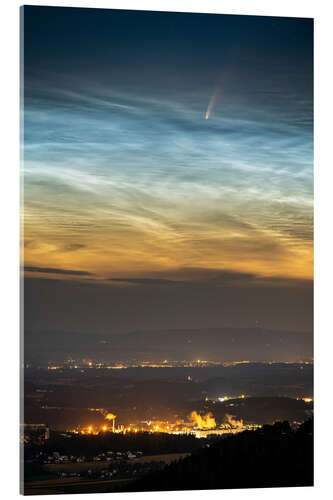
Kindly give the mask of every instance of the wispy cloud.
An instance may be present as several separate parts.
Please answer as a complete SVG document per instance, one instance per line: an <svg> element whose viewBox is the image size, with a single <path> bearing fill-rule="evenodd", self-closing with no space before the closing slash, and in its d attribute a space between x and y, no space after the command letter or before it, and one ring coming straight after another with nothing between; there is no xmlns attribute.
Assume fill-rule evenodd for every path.
<svg viewBox="0 0 333 500"><path fill-rule="evenodd" d="M70 275L75 276L90 276L93 274L92 273L85 271L75 270L56 268L47 268L31 266L25 266L24 269L25 272L39 273L52 274Z"/></svg>
<svg viewBox="0 0 333 500"><path fill-rule="evenodd" d="M155 285L162 286L173 286L189 284L188 282L177 281L173 280L158 278L109 278L109 281L115 282L119 282L133 284L152 286L157 286Z"/></svg>
<svg viewBox="0 0 333 500"><path fill-rule="evenodd" d="M29 261L55 265L51 258L58 252L82 254L79 264L106 276L115 264L125 277L132 269L146 267L148 261L156 271L183 265L234 267L235 259L243 272L254 266L259 274L272 272L290 275L311 274L313 204L312 173L312 129L306 124L312 113L308 100L303 105L293 92L242 90L243 101L240 106L233 94L221 96L209 120L203 119L207 103L206 88L199 88L197 93L187 94L177 90L161 96L126 86L112 88L92 82L72 82L66 87L64 78L61 85L40 85L30 94L28 81L25 114L25 234L36 243L26 248ZM265 105L268 95L274 102L273 108ZM88 256L88 247L91 254L89 263L83 259ZM72 261L65 259L72 266L76 265L74 255Z"/></svg>
<svg viewBox="0 0 333 500"><path fill-rule="evenodd" d="M284 287L297 286L312 286L312 280L296 279L292 279L277 275L273 276L265 276L259 274L228 269L223 270L219 269L195 268L178 268L171 271L167 271L158 273L154 272L147 272L144 277L120 277L108 278L109 282L129 284L145 286L159 286L164 287L183 286L205 288L236 287L247 287L252 288L276 286ZM173 279L175 275L179 279ZM170 276L169 278L164 276Z"/></svg>

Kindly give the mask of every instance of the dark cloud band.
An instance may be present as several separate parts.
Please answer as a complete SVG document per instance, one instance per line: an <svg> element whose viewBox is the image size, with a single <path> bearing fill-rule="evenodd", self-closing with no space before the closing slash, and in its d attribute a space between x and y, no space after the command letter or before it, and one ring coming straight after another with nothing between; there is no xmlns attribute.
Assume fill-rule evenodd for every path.
<svg viewBox="0 0 333 500"><path fill-rule="evenodd" d="M66 275L81 276L90 276L93 274L92 273L85 271L56 268L48 268L29 266L25 266L24 269L25 272L39 273L56 274Z"/></svg>

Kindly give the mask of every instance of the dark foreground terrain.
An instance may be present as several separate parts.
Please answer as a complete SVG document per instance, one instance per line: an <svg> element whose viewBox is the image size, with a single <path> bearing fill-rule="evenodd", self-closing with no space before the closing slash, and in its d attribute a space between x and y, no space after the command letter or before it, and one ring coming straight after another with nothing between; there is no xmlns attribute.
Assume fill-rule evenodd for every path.
<svg viewBox="0 0 333 500"><path fill-rule="evenodd" d="M222 439L213 440L184 457L180 458L174 455L171 460L161 462L161 455L155 458L159 460L151 463L152 457L149 457L150 463L149 467L133 463L123 464L123 472L115 478L102 479L96 476L76 478L57 479L50 477L42 481L25 482L24 495L43 494L121 492L187 490L192 489L223 489L313 486L313 419L305 422L294 431L287 422L277 422L273 425L266 425L255 431L248 431ZM140 475L128 474L132 469Z"/></svg>
<svg viewBox="0 0 333 500"><path fill-rule="evenodd" d="M202 489L221 489L313 486L313 419L303 423L295 432L291 429L288 422L278 422L273 425L267 425L256 431L247 431L214 443L210 446L195 452L190 456L171 464L162 471L143 477L134 483L127 485L124 491L152 491Z"/></svg>

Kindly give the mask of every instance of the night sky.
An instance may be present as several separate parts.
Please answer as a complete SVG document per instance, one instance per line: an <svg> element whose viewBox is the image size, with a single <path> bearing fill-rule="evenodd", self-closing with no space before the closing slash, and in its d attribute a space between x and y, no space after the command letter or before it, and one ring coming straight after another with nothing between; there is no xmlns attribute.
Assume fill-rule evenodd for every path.
<svg viewBox="0 0 333 500"><path fill-rule="evenodd" d="M23 7L24 44L24 222L25 328L35 330L91 331L117 333L132 330L232 326L254 326L256 319L269 328L312 331L313 223L313 20L307 19L124 11L70 8Z"/></svg>

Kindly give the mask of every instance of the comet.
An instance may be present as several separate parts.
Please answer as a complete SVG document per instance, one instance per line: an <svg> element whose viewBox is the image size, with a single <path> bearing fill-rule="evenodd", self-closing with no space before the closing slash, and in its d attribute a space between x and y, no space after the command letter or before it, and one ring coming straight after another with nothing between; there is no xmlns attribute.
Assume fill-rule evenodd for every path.
<svg viewBox="0 0 333 500"><path fill-rule="evenodd" d="M215 106L219 90L217 86L210 99L205 115L205 119L208 120L214 107Z"/></svg>

